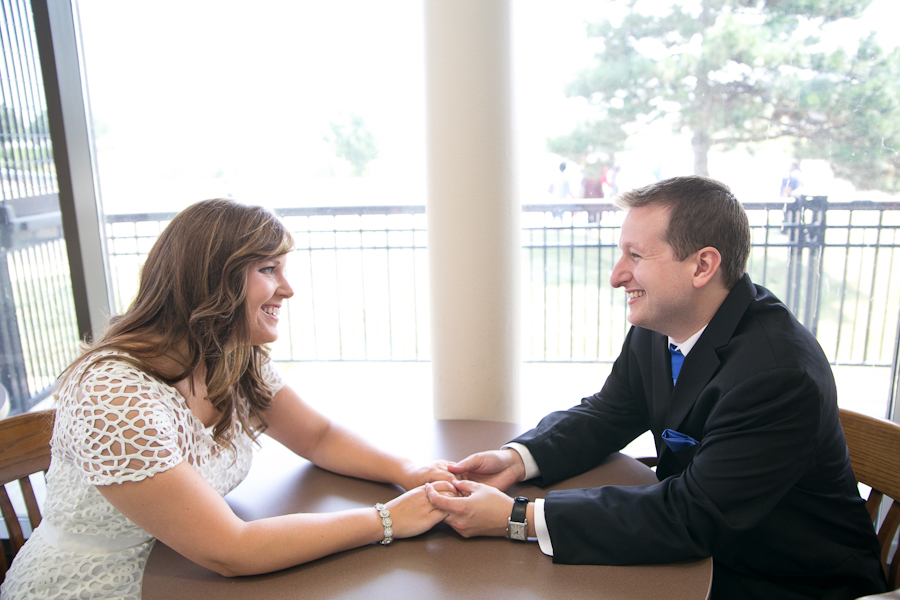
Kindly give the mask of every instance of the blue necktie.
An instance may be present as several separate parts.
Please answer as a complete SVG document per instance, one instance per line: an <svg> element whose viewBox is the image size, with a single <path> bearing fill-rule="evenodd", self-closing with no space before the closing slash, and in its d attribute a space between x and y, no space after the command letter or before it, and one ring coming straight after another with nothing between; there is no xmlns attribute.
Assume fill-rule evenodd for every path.
<svg viewBox="0 0 900 600"><path fill-rule="evenodd" d="M669 349L671 356L672 375L673 379L673 385L676 383L685 357L675 346L674 344L670 344Z"/></svg>

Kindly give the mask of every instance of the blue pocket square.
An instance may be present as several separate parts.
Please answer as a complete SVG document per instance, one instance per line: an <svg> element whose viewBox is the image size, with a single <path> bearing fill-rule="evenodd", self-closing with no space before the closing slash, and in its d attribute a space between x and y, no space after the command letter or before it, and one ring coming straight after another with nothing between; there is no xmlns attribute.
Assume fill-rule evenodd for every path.
<svg viewBox="0 0 900 600"><path fill-rule="evenodd" d="M679 452L677 451L699 444L696 440L689 436L667 428L662 434L662 438L672 452Z"/></svg>

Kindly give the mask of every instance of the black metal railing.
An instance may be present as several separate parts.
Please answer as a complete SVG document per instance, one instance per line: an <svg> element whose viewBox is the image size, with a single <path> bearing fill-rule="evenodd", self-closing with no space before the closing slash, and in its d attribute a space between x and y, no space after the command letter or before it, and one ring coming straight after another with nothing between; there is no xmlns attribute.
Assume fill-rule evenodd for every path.
<svg viewBox="0 0 900 600"><path fill-rule="evenodd" d="M429 361L429 327L426 225L423 206L386 207L289 208L278 211L295 237L296 247L288 263L288 277L296 293L282 312L282 336L272 350L275 359L290 361L366 360ZM890 366L897 342L900 310L900 276L893 275L900 260L900 202L827 203L823 198L809 197L796 200L744 204L751 219L752 249L749 270L754 281L773 290L818 338L833 364ZM609 276L618 256L618 232L623 214L610 203L525 205L522 217L524 358L529 361L602 362L615 359L628 328L624 293L609 286ZM24 394L35 394L50 384L74 352L75 330L61 229L50 226L47 213L37 213L30 229L22 218L4 225L3 231L16 230L20 247L6 256L14 305L5 309L4 325L16 324L20 347L2 350L22 353L21 368L15 373ZM118 310L122 310L136 291L137 273L152 244L173 215L169 213L108 215L106 227L110 270ZM23 246L23 231L31 231L31 242Z"/></svg>
<svg viewBox="0 0 900 600"><path fill-rule="evenodd" d="M22 412L47 395L58 376L77 353L78 334L66 246L55 193L46 196L9 200L0 205L0 353L0 382L8 393L12 412Z"/></svg>
<svg viewBox="0 0 900 600"><path fill-rule="evenodd" d="M286 360L428 360L427 249L423 206L389 207L292 208L279 210L298 242L288 267L296 295L289 303L282 342L275 347L275 357ZM900 304L900 278L891 276L900 243L897 238L900 203L849 202L829 205L823 196L746 204L753 236L749 271L754 281L773 290L819 339L833 363L890 365ZM525 358L532 361L609 361L617 355L628 326L623 293L608 286L609 275L618 257L618 233L622 213L608 203L528 205L523 208L523 304L526 343ZM116 296L120 301L133 295L135 269L170 215L120 215L109 217L111 265L128 276L117 277Z"/></svg>
<svg viewBox="0 0 900 600"><path fill-rule="evenodd" d="M794 199L744 204L751 222L752 249L748 270L753 281L772 290L817 337L833 364L891 366L895 350L900 312L900 277L894 276L894 265L900 261L900 202L863 202L829 203L823 196ZM609 277L618 257L618 232L622 215L609 204L571 206L553 205L526 207L524 218L526 285L525 296L527 359L539 361L611 361L617 356L628 327L624 294L608 286Z"/></svg>
<svg viewBox="0 0 900 600"><path fill-rule="evenodd" d="M429 355L426 226L423 206L284 208L277 211L294 235L296 248L288 262L288 276L296 294L281 312L281 337L273 349L275 359L300 361L339 360L427 360ZM119 310L123 310L136 291L136 273L157 236L173 214L139 214L107 216L108 248L115 300Z"/></svg>

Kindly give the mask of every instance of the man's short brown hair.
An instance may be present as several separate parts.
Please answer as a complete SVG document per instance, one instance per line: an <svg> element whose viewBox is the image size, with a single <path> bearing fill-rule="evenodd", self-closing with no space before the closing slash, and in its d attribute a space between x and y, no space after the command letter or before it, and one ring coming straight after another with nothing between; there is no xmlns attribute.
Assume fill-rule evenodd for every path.
<svg viewBox="0 0 900 600"><path fill-rule="evenodd" d="M669 244L678 260L683 260L704 247L712 247L719 251L722 261L720 269L724 286L730 290L745 273L751 246L749 221L746 212L727 186L713 179L697 176L684 176L667 179L623 193L615 201L620 208L627 209L648 206L666 206L669 210L669 221L663 240Z"/></svg>

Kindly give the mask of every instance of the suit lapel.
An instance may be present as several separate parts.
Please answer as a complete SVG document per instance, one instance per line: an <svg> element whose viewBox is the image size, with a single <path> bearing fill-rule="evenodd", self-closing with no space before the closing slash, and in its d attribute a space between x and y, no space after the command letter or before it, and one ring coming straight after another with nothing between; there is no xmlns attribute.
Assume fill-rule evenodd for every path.
<svg viewBox="0 0 900 600"><path fill-rule="evenodd" d="M667 337L656 332L652 332L651 351L651 388L650 392L652 413L652 429L656 432L662 432L665 427L667 413L670 407L672 392L671 360L668 345ZM659 435L655 435L658 455L660 455L666 446Z"/></svg>
<svg viewBox="0 0 900 600"><path fill-rule="evenodd" d="M656 396L657 387L654 385L654 413L661 412L665 414L661 431L668 428L677 431L696 402L699 396L720 367L718 349L728 344L745 312L755 296L755 288L746 273L732 290L684 361L675 389L665 402L661 396ZM654 384L657 382L656 372L663 371L669 375L669 390L671 390L671 368L670 363L667 369L656 367L654 371ZM668 351L664 343L662 349L668 357ZM658 365L654 348L654 366Z"/></svg>

